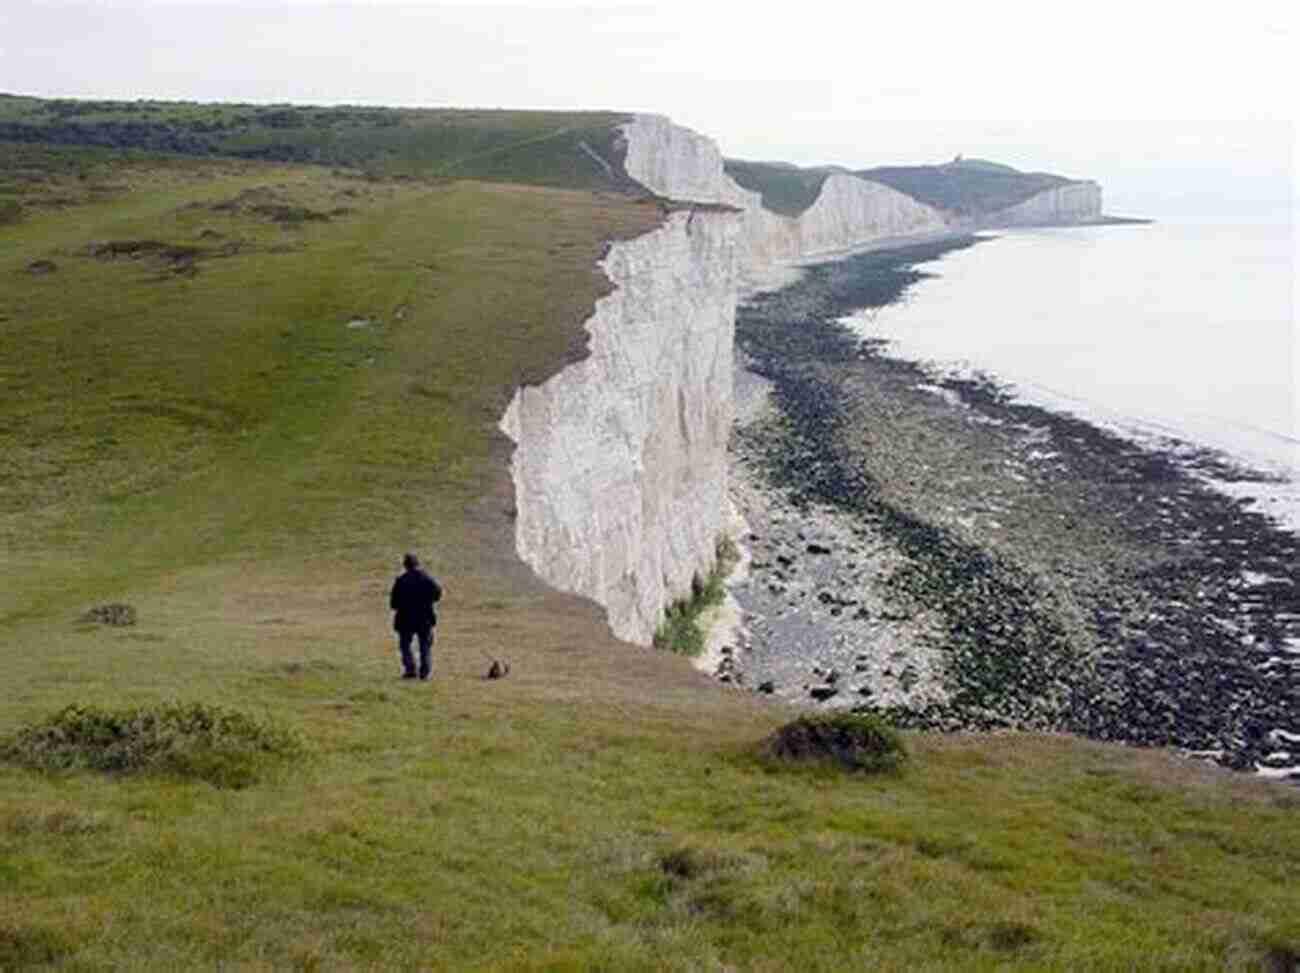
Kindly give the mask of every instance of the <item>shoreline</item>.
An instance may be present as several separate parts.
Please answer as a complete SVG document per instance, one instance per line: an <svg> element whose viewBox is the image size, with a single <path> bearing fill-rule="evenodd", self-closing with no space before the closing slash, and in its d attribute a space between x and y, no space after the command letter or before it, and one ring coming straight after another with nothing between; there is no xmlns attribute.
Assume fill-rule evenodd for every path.
<svg viewBox="0 0 1300 973"><path fill-rule="evenodd" d="M778 290L756 291L737 311L737 346L771 388L771 410L736 419L732 498L747 521L751 571L729 587L744 614L725 673L730 681L805 705L879 710L903 725L947 730L1007 727L1071 732L1098 739L1174 748L1277 777L1294 773L1300 717L1286 699L1300 699L1300 598L1294 576L1300 545L1245 502L1209 488L1193 474L1213 470L1213 455L1177 456L1065 415L1018 402L988 380L936 377L850 332L838 318L899 299L925 273L916 266L987 237L949 235L947 239L880 247L799 268L798 279Z"/></svg>

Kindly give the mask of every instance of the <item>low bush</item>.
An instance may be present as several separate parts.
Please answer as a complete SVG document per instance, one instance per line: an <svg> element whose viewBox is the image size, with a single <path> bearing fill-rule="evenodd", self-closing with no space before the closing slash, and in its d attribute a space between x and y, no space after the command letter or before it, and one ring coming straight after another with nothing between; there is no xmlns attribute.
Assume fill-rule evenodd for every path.
<svg viewBox="0 0 1300 973"><path fill-rule="evenodd" d="M21 221L23 214L23 210L20 204L14 200L0 200L0 226L11 224L15 224Z"/></svg>
<svg viewBox="0 0 1300 973"><path fill-rule="evenodd" d="M197 703L187 704L171 703L158 706L108 710L74 703L42 721L24 727L9 740L0 744L0 757L25 767L43 770L89 769L115 773L154 772L204 780L217 786L238 788L254 782L267 759L297 756L303 748L295 733L238 711Z"/></svg>
<svg viewBox="0 0 1300 973"><path fill-rule="evenodd" d="M769 756L784 761L833 763L846 769L872 773L898 770L907 759L906 749L898 732L878 717L870 714L846 713L833 713L803 716L779 728L766 742L764 749Z"/></svg>

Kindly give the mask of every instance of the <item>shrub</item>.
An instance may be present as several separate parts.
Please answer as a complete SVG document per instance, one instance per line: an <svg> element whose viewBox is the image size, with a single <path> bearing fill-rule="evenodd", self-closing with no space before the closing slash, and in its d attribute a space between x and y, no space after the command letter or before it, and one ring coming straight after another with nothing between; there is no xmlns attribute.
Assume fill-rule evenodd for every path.
<svg viewBox="0 0 1300 973"><path fill-rule="evenodd" d="M785 761L816 762L831 762L847 769L871 773L898 770L907 759L906 749L898 732L875 715L852 713L833 713L803 716L781 727L766 742L765 749L770 756Z"/></svg>
<svg viewBox="0 0 1300 973"><path fill-rule="evenodd" d="M21 221L23 214L23 210L20 204L14 200L0 200L0 226L11 224L15 224Z"/></svg>
<svg viewBox="0 0 1300 973"><path fill-rule="evenodd" d="M74 703L42 721L23 728L11 739L0 744L0 757L28 768L45 770L88 769L117 773L150 772L200 779L221 787L242 787L257 780L257 771L268 758L299 755L302 745L295 733L237 711L196 703L171 703L158 706L111 710Z"/></svg>
<svg viewBox="0 0 1300 973"><path fill-rule="evenodd" d="M137 612L133 606L123 603L108 603L95 606L85 612L79 620L86 623L98 623L118 627L135 625L137 620Z"/></svg>

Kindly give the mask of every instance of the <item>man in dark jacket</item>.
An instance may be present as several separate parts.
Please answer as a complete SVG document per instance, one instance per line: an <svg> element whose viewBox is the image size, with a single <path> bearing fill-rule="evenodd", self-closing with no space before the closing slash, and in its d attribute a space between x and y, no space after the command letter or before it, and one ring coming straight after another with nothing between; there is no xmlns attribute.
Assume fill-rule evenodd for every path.
<svg viewBox="0 0 1300 973"><path fill-rule="evenodd" d="M403 558L404 573L396 578L390 594L390 608L395 612L394 629L398 634L404 679L416 678L417 673L411 651L412 638L419 637L419 663L418 678L427 681L431 670L431 648L433 640L433 629L437 622L434 606L442 597L442 589L438 582L421 569L418 556L408 552Z"/></svg>

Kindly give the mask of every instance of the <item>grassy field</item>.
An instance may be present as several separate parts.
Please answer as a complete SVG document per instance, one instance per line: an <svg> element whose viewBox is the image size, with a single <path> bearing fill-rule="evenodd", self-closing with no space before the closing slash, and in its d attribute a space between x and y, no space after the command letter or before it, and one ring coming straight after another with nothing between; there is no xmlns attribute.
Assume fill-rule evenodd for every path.
<svg viewBox="0 0 1300 973"><path fill-rule="evenodd" d="M594 265L605 242L656 226L660 209L621 196L503 184L366 178L352 171L245 160L181 160L23 145L6 149L5 181L23 216L0 231L0 738L74 703L116 707L199 701L272 721L301 738L304 750L241 787L217 787L198 776L37 770L0 761L0 967L536 970L1291 969L1300 950L1300 794L1151 753L1044 736L905 737L912 757L901 774L870 777L774 766L755 747L792 713L704 678L684 658L615 643L592 605L546 589L514 558L507 442L495 425L515 385L547 376L583 351L580 323L606 282ZM431 684L400 682L385 599L402 550L418 549L448 590ZM133 605L138 622L120 628L80 620L104 601ZM483 680L490 656L512 662L509 679Z"/></svg>

